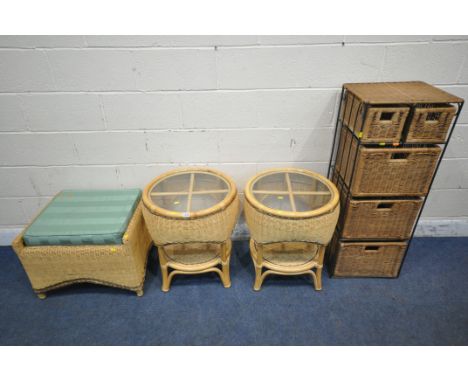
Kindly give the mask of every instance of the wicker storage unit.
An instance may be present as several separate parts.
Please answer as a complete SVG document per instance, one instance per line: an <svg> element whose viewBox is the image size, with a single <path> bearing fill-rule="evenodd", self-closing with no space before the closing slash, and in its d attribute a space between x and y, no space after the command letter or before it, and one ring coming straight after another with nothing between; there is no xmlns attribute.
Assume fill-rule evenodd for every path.
<svg viewBox="0 0 468 382"><path fill-rule="evenodd" d="M370 143L376 143L383 142L392 143L400 141L403 129L410 110L409 106L389 105L381 105L369 107L364 120L364 103L357 97L351 93L346 93L344 104L341 113L341 118L344 124L348 126L363 142Z"/></svg>
<svg viewBox="0 0 468 382"><path fill-rule="evenodd" d="M333 263L333 275L337 277L397 277L405 252L407 246L407 242L344 242L334 238L330 250L330 258L327 260Z"/></svg>
<svg viewBox="0 0 468 382"><path fill-rule="evenodd" d="M335 234L327 255L327 263L330 275L344 277L397 277L434 178L463 105L464 100L423 82L394 82L390 83L371 83L345 84L343 87L328 175L336 184L340 193L341 212Z"/></svg>
<svg viewBox="0 0 468 382"><path fill-rule="evenodd" d="M340 192L340 202L341 206L340 217L337 225L342 239L357 240L365 239L369 240L384 239L404 240L410 237L417 216L423 203L423 199L418 197L402 199L393 198L361 199L351 198L346 187L335 171L333 180Z"/></svg>
<svg viewBox="0 0 468 382"><path fill-rule="evenodd" d="M337 155L336 169L350 189L353 196L423 196L427 193L442 149L435 145L420 145L413 147L404 146L398 147L363 146L358 144L358 141L347 128L343 126L342 130L339 151Z"/></svg>
<svg viewBox="0 0 468 382"><path fill-rule="evenodd" d="M236 187L232 179L215 169L195 167L193 168L183 168L168 172L156 178L146 186L143 195L144 208L143 213L148 230L158 248L161 269L163 281L162 290L168 291L173 277L177 274L192 274L212 272L219 274L225 287L230 287L229 264L231 249L231 235L239 214L239 200Z"/></svg>
<svg viewBox="0 0 468 382"><path fill-rule="evenodd" d="M274 169L263 172L250 179L245 190L245 203L244 208L246 219L251 235L251 254L256 273L254 289L259 290L265 277L270 274L281 274L285 275L308 274L312 277L316 289L321 290L321 272L325 247L331 239L339 214L339 196L336 187L328 180L322 176L313 172L300 169L286 168L284 169ZM263 268L267 269L264 273Z"/></svg>
<svg viewBox="0 0 468 382"><path fill-rule="evenodd" d="M451 105L427 105L414 108L414 113L404 142L411 143L443 143L446 141L447 135L456 112L456 108Z"/></svg>

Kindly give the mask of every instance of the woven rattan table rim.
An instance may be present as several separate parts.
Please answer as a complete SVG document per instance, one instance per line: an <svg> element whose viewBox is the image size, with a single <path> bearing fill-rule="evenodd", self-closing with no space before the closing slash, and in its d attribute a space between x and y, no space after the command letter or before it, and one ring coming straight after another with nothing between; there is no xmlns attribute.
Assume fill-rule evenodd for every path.
<svg viewBox="0 0 468 382"><path fill-rule="evenodd" d="M250 179L245 188L245 199L250 205L258 211L268 215L285 219L297 220L298 219L307 219L313 217L317 217L327 213L333 212L339 205L339 195L336 188L330 180L321 175L308 170L296 168L273 168L259 173ZM302 174L320 180L329 189L331 196L330 201L323 206L315 210L299 212L287 211L273 209L266 206L259 202L253 195L252 187L256 180L267 175L275 173L293 173Z"/></svg>

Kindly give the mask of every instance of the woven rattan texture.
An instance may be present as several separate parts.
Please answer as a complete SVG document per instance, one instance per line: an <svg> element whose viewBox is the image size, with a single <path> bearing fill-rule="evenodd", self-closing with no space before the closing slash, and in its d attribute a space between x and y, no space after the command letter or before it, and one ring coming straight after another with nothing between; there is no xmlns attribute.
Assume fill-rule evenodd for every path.
<svg viewBox="0 0 468 382"><path fill-rule="evenodd" d="M422 200L375 200L369 201L355 200L351 200L348 204L344 222L341 225L343 238L354 239L405 239L409 238L417 215L422 204ZM390 208L378 208L382 205L390 205Z"/></svg>
<svg viewBox="0 0 468 382"><path fill-rule="evenodd" d="M347 189L339 178L335 171L333 179L340 193L340 198L341 210L338 225L341 233L341 237L347 239L390 239L401 240L409 238L418 213L422 205L423 200L419 198L415 199L382 199L378 200L372 199L367 200L347 198Z"/></svg>
<svg viewBox="0 0 468 382"><path fill-rule="evenodd" d="M340 137L338 146L338 150L336 158L336 162L335 166L336 170L346 182L346 185L350 183L352 172L354 171L355 163L355 159L357 152L358 148L357 141L344 125L340 130Z"/></svg>
<svg viewBox="0 0 468 382"><path fill-rule="evenodd" d="M263 260L269 268L274 268L274 266L289 267L295 268L303 266L312 261L317 260L318 253L320 246L314 243L307 243L301 242L299 243L291 242L285 243L274 243L263 245L262 250ZM257 259L255 243L254 244L254 250L253 257Z"/></svg>
<svg viewBox="0 0 468 382"><path fill-rule="evenodd" d="M214 260L220 257L220 244L212 243L191 243L187 244L173 244L164 246L164 252L168 260L166 261L188 265L196 265L206 263Z"/></svg>
<svg viewBox="0 0 468 382"><path fill-rule="evenodd" d="M207 242L225 242L230 238L239 214L239 199L237 194L230 204L225 208L210 215L198 218L188 219L183 219L171 218L155 214L143 206L143 213L147 227L156 245L160 246L170 244L198 242L198 243Z"/></svg>
<svg viewBox="0 0 468 382"><path fill-rule="evenodd" d="M377 143L381 142L396 143L400 141L405 122L409 113L409 107L404 106L382 107L377 106L369 107L367 111L365 120L363 120L364 112L364 104L356 97L351 93L347 92L345 102L342 108L342 121L353 131L359 136L362 142L367 143Z"/></svg>
<svg viewBox="0 0 468 382"><path fill-rule="evenodd" d="M295 241L312 242L325 245L328 244L333 234L339 215L339 204L327 213L316 217L296 219L290 218L284 218L267 214L254 208L246 199L244 203L244 210L247 223L252 239L258 243L266 243L290 241Z"/></svg>
<svg viewBox="0 0 468 382"><path fill-rule="evenodd" d="M357 141L346 128L342 128L338 153L337 157L336 168L349 188L352 179L351 192L353 196L424 196L427 192L442 149L438 146L396 148L371 148L362 146L358 148Z"/></svg>
<svg viewBox="0 0 468 382"><path fill-rule="evenodd" d="M376 242L356 243L340 242L334 238L330 251L332 257L334 257L334 268L333 275L339 277L397 277L404 255L407 244L406 242Z"/></svg>
<svg viewBox="0 0 468 382"><path fill-rule="evenodd" d="M358 153L357 164L351 191L353 195L361 196L370 195L407 195L424 196L428 192L430 183L441 151L440 147L424 148L384 149L373 149L361 147ZM405 158L394 157L395 154L402 154Z"/></svg>
<svg viewBox="0 0 468 382"><path fill-rule="evenodd" d="M413 117L411 121L405 141L409 143L417 142L422 143L441 143L446 141L447 135L456 113L456 107L448 105L444 107L419 107L415 108Z"/></svg>
<svg viewBox="0 0 468 382"><path fill-rule="evenodd" d="M142 289L146 271L146 262L151 239L145 227L142 214L141 201L130 222L124 237L122 245L91 245L63 246L24 246L21 233L13 242L13 247L19 258L28 276L34 290L38 293L44 292L61 286L78 282L90 282L123 288L138 291Z"/></svg>

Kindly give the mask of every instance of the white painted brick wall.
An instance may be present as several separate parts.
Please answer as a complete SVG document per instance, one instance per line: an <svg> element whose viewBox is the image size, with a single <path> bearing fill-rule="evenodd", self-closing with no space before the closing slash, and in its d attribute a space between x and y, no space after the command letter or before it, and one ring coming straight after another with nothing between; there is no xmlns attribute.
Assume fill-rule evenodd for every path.
<svg viewBox="0 0 468 382"><path fill-rule="evenodd" d="M64 188L84 187L89 188L142 187L156 175L180 165L197 164L212 166L232 175L241 191L250 176L269 167L298 166L325 173L327 169L340 88L343 82L398 80L425 80L468 100L468 36L338 36L0 36L0 234L23 226L55 193ZM424 219L442 227L441 220L454 222L451 234L459 234L468 226L468 108L463 112L425 210ZM421 232L434 232L423 227Z"/></svg>
<svg viewBox="0 0 468 382"><path fill-rule="evenodd" d="M348 46L334 45L317 45L280 47L264 46L259 47L221 48L217 49L217 64L218 84L219 88L234 89L281 88L340 87L345 82L369 82L379 80L385 49L384 45L352 45Z"/></svg>

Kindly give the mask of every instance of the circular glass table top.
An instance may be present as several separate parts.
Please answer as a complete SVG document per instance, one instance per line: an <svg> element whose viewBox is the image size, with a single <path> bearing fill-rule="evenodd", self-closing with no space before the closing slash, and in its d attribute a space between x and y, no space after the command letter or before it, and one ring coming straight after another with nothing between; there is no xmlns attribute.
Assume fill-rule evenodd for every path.
<svg viewBox="0 0 468 382"><path fill-rule="evenodd" d="M191 169L179 169L164 174L154 180L146 188L144 194L144 200L146 205L156 212L169 216L187 218L200 216L212 213L221 208L226 204L230 203L236 192L233 182L227 177L213 169Z"/></svg>
<svg viewBox="0 0 468 382"><path fill-rule="evenodd" d="M290 169L273 169L259 174L250 180L246 188L246 198L256 207L271 213L292 217L309 216L319 215L319 214L335 207L338 202L338 193L335 186L326 178L311 171L306 170L289 168Z"/></svg>

